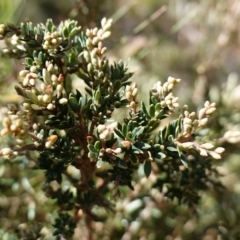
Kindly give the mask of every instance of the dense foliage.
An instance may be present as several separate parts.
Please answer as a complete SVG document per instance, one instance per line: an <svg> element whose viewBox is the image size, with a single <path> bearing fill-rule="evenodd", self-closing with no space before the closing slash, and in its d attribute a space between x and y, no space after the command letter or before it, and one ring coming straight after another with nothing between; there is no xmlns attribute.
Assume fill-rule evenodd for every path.
<svg viewBox="0 0 240 240"><path fill-rule="evenodd" d="M22 218L17 221L19 235L23 240L25 235L31 238L56 236L57 239L68 239L73 236L76 229L80 229L79 236L93 239L108 234L100 231L97 223L108 224L107 216L117 210L137 212L143 205L147 208L148 202L155 205L149 213L157 220L161 215L158 209L158 204L164 203L166 197L189 209L191 213L197 214L196 207L200 199L199 191L212 190L221 195L223 189L218 173L211 162L220 159L224 149L220 147L215 147L214 139L208 139L208 119L216 111L216 104L208 101L197 112L191 111L187 105L179 106L178 99L173 93L176 85L180 83L180 79L169 77L165 83L156 82L150 90L148 104L138 98L138 85L130 80L132 74L123 62L111 63L105 55L107 50L102 41L110 36L111 21L104 18L101 22L101 27L83 30L74 20L65 20L56 27L50 19L44 24L33 25L30 21L17 26L9 23L0 25L1 39L6 39L6 47L2 52L9 57L23 60L24 69L19 72L18 83L14 88L23 101L19 104L9 104L0 135L9 137L8 147L2 148L0 154L4 163L19 171L26 169L30 176L23 177L22 190L16 184L16 193L27 189L27 197L24 201L28 208L26 220L34 222L34 228L28 228L26 224L21 224ZM115 201L119 198L132 203L133 207L115 206ZM112 115L120 110L127 112L125 118L116 121ZM108 235L120 236L122 231L116 226L110 228ZM32 184L40 182L43 193L36 193ZM2 182L1 187L5 188L14 183ZM46 204L46 211L42 211L36 206ZM152 236L154 240L158 235L157 231ZM14 228L15 223L7 223ZM50 211L54 211L53 215L49 216Z"/></svg>

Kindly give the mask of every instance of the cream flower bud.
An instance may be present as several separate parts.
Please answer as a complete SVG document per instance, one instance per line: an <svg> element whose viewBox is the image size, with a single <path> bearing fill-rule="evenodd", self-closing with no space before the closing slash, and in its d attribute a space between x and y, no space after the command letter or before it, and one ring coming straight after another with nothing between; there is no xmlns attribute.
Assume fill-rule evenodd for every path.
<svg viewBox="0 0 240 240"><path fill-rule="evenodd" d="M102 133L106 128L106 126L102 124L100 124L100 126L99 124L97 128L98 132L98 133Z"/></svg>
<svg viewBox="0 0 240 240"><path fill-rule="evenodd" d="M37 67L35 66L31 66L30 69L31 72L34 73L37 71Z"/></svg>
<svg viewBox="0 0 240 240"><path fill-rule="evenodd" d="M201 147L209 150L214 148L214 145L210 143L203 143L205 144L201 144Z"/></svg>
<svg viewBox="0 0 240 240"><path fill-rule="evenodd" d="M198 118L201 119L203 118L206 112L206 110L207 109L203 108L201 109L200 109L198 114Z"/></svg>
<svg viewBox="0 0 240 240"><path fill-rule="evenodd" d="M181 147L188 149L192 148L193 146L193 142L183 142L185 143L181 143Z"/></svg>
<svg viewBox="0 0 240 240"><path fill-rule="evenodd" d="M7 156L11 154L12 152L13 151L9 148L4 148L0 150L0 154L4 155L2 156Z"/></svg>
<svg viewBox="0 0 240 240"><path fill-rule="evenodd" d="M221 159L220 153L219 155L217 152L212 151L208 153L215 159Z"/></svg>
<svg viewBox="0 0 240 240"><path fill-rule="evenodd" d="M207 100L204 104L205 109L206 108L210 106L210 102L208 101Z"/></svg>
<svg viewBox="0 0 240 240"><path fill-rule="evenodd" d="M187 124L191 125L192 124L192 120L191 119L186 117L185 119L184 117L183 124Z"/></svg>
<svg viewBox="0 0 240 240"><path fill-rule="evenodd" d="M199 149L199 152L201 156L208 156L208 155L207 151L203 149Z"/></svg>
<svg viewBox="0 0 240 240"><path fill-rule="evenodd" d="M208 118L204 118L200 120L199 121L200 126L205 126L207 124L208 120Z"/></svg>
<svg viewBox="0 0 240 240"><path fill-rule="evenodd" d="M47 106L47 107L48 110L52 110L56 107L51 103L50 102Z"/></svg>
<svg viewBox="0 0 240 240"><path fill-rule="evenodd" d="M213 107L208 109L207 108L206 113L207 115L211 115L216 109L217 108Z"/></svg>
<svg viewBox="0 0 240 240"><path fill-rule="evenodd" d="M25 77L29 72L28 70L21 70L19 73L20 78L21 77Z"/></svg>
<svg viewBox="0 0 240 240"><path fill-rule="evenodd" d="M122 148L117 148L113 151L117 154L123 153L122 152Z"/></svg>
<svg viewBox="0 0 240 240"><path fill-rule="evenodd" d="M59 103L63 105L67 104L68 100L65 98L61 98L59 101Z"/></svg>
<svg viewBox="0 0 240 240"><path fill-rule="evenodd" d="M221 154L226 150L224 148L220 147L219 147L215 149L215 152L219 154Z"/></svg>

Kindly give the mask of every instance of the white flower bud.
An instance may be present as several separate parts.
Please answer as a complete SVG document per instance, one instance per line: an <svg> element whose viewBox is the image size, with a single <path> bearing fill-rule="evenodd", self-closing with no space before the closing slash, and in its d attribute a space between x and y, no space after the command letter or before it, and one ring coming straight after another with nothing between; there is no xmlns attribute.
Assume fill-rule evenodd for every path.
<svg viewBox="0 0 240 240"><path fill-rule="evenodd" d="M47 107L48 110L52 110L56 107L51 103L50 102L47 106Z"/></svg>
<svg viewBox="0 0 240 240"><path fill-rule="evenodd" d="M53 144L54 143L52 143L49 141L48 140L45 144L46 149L47 148L51 148Z"/></svg>
<svg viewBox="0 0 240 240"><path fill-rule="evenodd" d="M0 133L2 137L3 136L4 136L8 134L9 132L10 131L6 128L2 129Z"/></svg>
<svg viewBox="0 0 240 240"><path fill-rule="evenodd" d="M98 133L102 133L106 128L106 126L102 124L100 124L100 126L99 124L97 128L98 132Z"/></svg>
<svg viewBox="0 0 240 240"><path fill-rule="evenodd" d="M35 85L35 79L31 78L29 81L29 83L32 87L33 86Z"/></svg>
<svg viewBox="0 0 240 240"><path fill-rule="evenodd" d="M116 148L114 152L117 154L123 153L122 152L122 148Z"/></svg>
<svg viewBox="0 0 240 240"><path fill-rule="evenodd" d="M19 72L19 76L21 77L25 77L29 72L28 70L23 70Z"/></svg>
<svg viewBox="0 0 240 240"><path fill-rule="evenodd" d="M189 149L193 147L193 142L184 142L183 144L182 142L180 146L184 148Z"/></svg>
<svg viewBox="0 0 240 240"><path fill-rule="evenodd" d="M28 78L24 78L22 83L23 87L27 87L29 82L29 79Z"/></svg>
<svg viewBox="0 0 240 240"><path fill-rule="evenodd" d="M0 154L2 154L4 156L9 156L12 152L13 151L9 148L4 148L0 150Z"/></svg>
<svg viewBox="0 0 240 240"><path fill-rule="evenodd" d="M214 148L214 145L210 143L203 143L205 144L201 144L201 147L205 149L208 149L209 150Z"/></svg>
<svg viewBox="0 0 240 240"><path fill-rule="evenodd" d="M107 31L103 33L101 37L102 40L108 38L111 34L111 32L109 31Z"/></svg>
<svg viewBox="0 0 240 240"><path fill-rule="evenodd" d="M212 151L208 153L215 159L221 159L220 153L219 155L217 152Z"/></svg>
<svg viewBox="0 0 240 240"><path fill-rule="evenodd" d="M187 124L191 125L192 123L192 119L185 117L183 121L183 124Z"/></svg>
<svg viewBox="0 0 240 240"><path fill-rule="evenodd" d="M204 104L205 109L206 108L210 106L210 102L208 101L207 100Z"/></svg>
<svg viewBox="0 0 240 240"><path fill-rule="evenodd" d="M37 71L37 67L35 66L31 66L30 69L31 72L34 73Z"/></svg>
<svg viewBox="0 0 240 240"><path fill-rule="evenodd" d="M208 109L207 108L206 113L207 115L211 115L216 109L217 108L213 107Z"/></svg>
<svg viewBox="0 0 240 240"><path fill-rule="evenodd" d="M199 121L200 126L205 126L208 122L208 118L204 118L200 120Z"/></svg>
<svg viewBox="0 0 240 240"><path fill-rule="evenodd" d="M198 118L201 119L203 118L206 112L206 110L207 109L203 108L201 109L200 109L198 114Z"/></svg>
<svg viewBox="0 0 240 240"><path fill-rule="evenodd" d="M67 104L68 100L65 98L61 98L59 101L59 103L63 105Z"/></svg>
<svg viewBox="0 0 240 240"><path fill-rule="evenodd" d="M201 156L208 156L208 155L207 151L203 149L199 149L199 152Z"/></svg>
<svg viewBox="0 0 240 240"><path fill-rule="evenodd" d="M215 149L215 152L219 154L221 154L226 150L224 148L220 147L219 147Z"/></svg>
<svg viewBox="0 0 240 240"><path fill-rule="evenodd" d="M42 98L42 100L44 103L48 103L52 101L50 100L52 100L50 95L46 94L44 94Z"/></svg>

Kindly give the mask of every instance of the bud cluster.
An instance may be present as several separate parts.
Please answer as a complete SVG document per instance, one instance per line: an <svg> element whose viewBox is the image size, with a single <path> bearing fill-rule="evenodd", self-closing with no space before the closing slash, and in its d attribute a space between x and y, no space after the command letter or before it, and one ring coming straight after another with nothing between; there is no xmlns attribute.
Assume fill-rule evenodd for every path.
<svg viewBox="0 0 240 240"><path fill-rule="evenodd" d="M103 40L107 38L111 35L111 32L109 30L112 24L112 19L109 19L103 18L101 22L101 29L95 28L90 30L88 29L86 30L86 34L88 38L86 42L86 45L89 50L91 50L98 46L99 43Z"/></svg>
<svg viewBox="0 0 240 240"><path fill-rule="evenodd" d="M52 135L48 137L46 142L45 143L45 147L47 148L51 148L57 140L58 138L58 136L56 135Z"/></svg>
<svg viewBox="0 0 240 240"><path fill-rule="evenodd" d="M4 148L0 150L0 156L1 156L7 159L11 159L15 158L18 154L18 152L11 150L13 149L8 148Z"/></svg>
<svg viewBox="0 0 240 240"><path fill-rule="evenodd" d="M46 68L43 68L41 73L43 81L39 80L39 76L36 72L38 67L33 66L28 70L22 70L19 75L21 76L20 83L23 88L23 94L27 99L23 104L23 106L26 111L33 110L40 110L45 108L52 111L55 107L57 98L60 104L65 104L69 101L65 98L60 98L62 94L63 88L63 83L64 79L62 75L58 73L58 67L47 60L45 64Z"/></svg>
<svg viewBox="0 0 240 240"><path fill-rule="evenodd" d="M198 120L195 112L191 112L191 114L188 110L188 106L186 104L184 107L182 122L182 132L179 137L183 137L187 139L199 128L206 126L208 122L208 119L212 113L216 110L216 105L215 103L211 103L208 101L206 101L204 105L204 108L200 109L198 113Z"/></svg>
<svg viewBox="0 0 240 240"><path fill-rule="evenodd" d="M138 105L137 100L136 102L136 98L138 94L138 90L137 85L136 83L132 83L132 85L127 85L125 89L125 96L126 98L129 102L130 103L126 106L129 107L136 110L136 109Z"/></svg>
<svg viewBox="0 0 240 240"><path fill-rule="evenodd" d="M55 31L51 33L50 32L46 32L44 38L43 48L46 49L57 49L60 44L62 43L63 39L57 31Z"/></svg>
<svg viewBox="0 0 240 240"><path fill-rule="evenodd" d="M172 77L168 77L168 80L162 86L160 81L159 81L155 84L151 90L151 93L154 98L160 103L162 108L168 107L171 111L172 110L178 107L179 107L178 98L179 97L174 97L172 92L175 86L181 81L180 79L176 79Z"/></svg>
<svg viewBox="0 0 240 240"><path fill-rule="evenodd" d="M20 144L20 138L21 140L22 136L26 135L26 131L27 129L21 117L20 119L19 116L15 115L11 115L9 116L4 118L2 122L3 126L2 130L1 131L1 136L10 135L14 136L16 139L19 138L18 141Z"/></svg>
<svg viewBox="0 0 240 240"><path fill-rule="evenodd" d="M191 114L188 110L188 106L186 105L185 104L184 109L182 121L182 131L178 137L175 141L175 142L178 146L179 147L186 150L187 149L191 149L193 148L197 150L201 156L209 156L209 155L216 159L220 159L221 158L220 154L224 153L224 148L219 147L214 150L214 145L210 143L198 144L197 142L193 141L188 141L191 140L193 134L200 128L205 126L207 125L209 116L216 110L216 105L215 103L211 103L207 100L204 105L204 108L200 109L198 113L198 118L197 120L197 115L195 112L191 112Z"/></svg>
<svg viewBox="0 0 240 240"><path fill-rule="evenodd" d="M95 28L93 29L87 29L86 32L86 36L89 38L86 40L86 44L87 50L86 49L83 53L84 60L88 62L87 69L89 73L94 74L94 76L101 79L104 75L103 69L105 68L106 64L106 60L102 59L107 50L107 48L103 46L102 40L103 40L109 37L111 33L109 30L110 26L111 28L112 21L111 19L107 20L105 17L101 22L102 29Z"/></svg>
<svg viewBox="0 0 240 240"><path fill-rule="evenodd" d="M178 147L179 147L186 150L187 149L191 149L193 148L197 150L201 156L210 156L214 158L215 159L221 159L221 155L224 151L224 148L220 147L219 147L214 150L214 145L210 143L199 144L195 142L187 142L181 143L177 142Z"/></svg>
<svg viewBox="0 0 240 240"><path fill-rule="evenodd" d="M97 127L97 131L99 135L99 139L103 141L107 141L113 138L114 134L114 129L116 128L117 124L117 122L114 122L108 125L100 124Z"/></svg>
<svg viewBox="0 0 240 240"><path fill-rule="evenodd" d="M237 130L233 129L228 131L224 134L222 141L223 140L225 142L232 143L230 144L235 144L240 142L240 131L236 129Z"/></svg>

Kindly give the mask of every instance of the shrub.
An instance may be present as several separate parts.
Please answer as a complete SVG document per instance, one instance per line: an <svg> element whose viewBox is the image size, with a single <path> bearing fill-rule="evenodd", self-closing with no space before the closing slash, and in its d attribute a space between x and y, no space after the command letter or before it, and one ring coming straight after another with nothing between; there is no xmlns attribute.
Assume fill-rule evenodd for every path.
<svg viewBox="0 0 240 240"><path fill-rule="evenodd" d="M106 55L107 50L102 41L110 36L111 21L104 18L101 22L101 28L83 30L75 21L69 20L62 22L56 27L50 19L45 23L35 26L30 22L23 23L18 27L9 23L0 25L0 38L6 40L7 47L2 50L5 55L19 60L24 59L24 69L19 72L18 84L15 88L18 95L22 97L22 104L9 104L7 115L3 120L1 136L8 136L8 146L0 151L1 161L15 170L16 177L10 185L18 183L21 178L23 189L16 185L11 190L11 195L27 192L22 203L28 210L22 208L21 218L5 224L5 228L15 228L19 237L27 239L56 236L56 239L68 239L75 235L91 239L107 236L119 237L127 233L133 238L137 236L140 227L137 223L127 230L119 226L119 221L125 220L112 216L114 212L128 212L134 220L139 214L139 208L147 207L149 198L154 203L148 217L158 219L160 205L168 198L196 213L196 207L200 199L199 191L213 190L219 193L223 188L218 178L218 173L212 165L213 159L220 159L224 149L220 147L215 147L214 139L209 139L207 126L209 117L216 111L216 104L208 101L196 112L192 112L187 105L179 107L178 98L172 93L175 87L181 80L170 76L165 83L156 82L150 91L148 105L138 98L138 85L130 81L132 74L123 62L110 63ZM126 118L116 117L120 109L126 112ZM27 170L28 176L21 176L22 169ZM156 230L153 239L160 236ZM46 209L41 209L40 205L46 205ZM9 184L4 182L6 189ZM110 215L115 220L111 222ZM28 222L32 222L31 228Z"/></svg>

